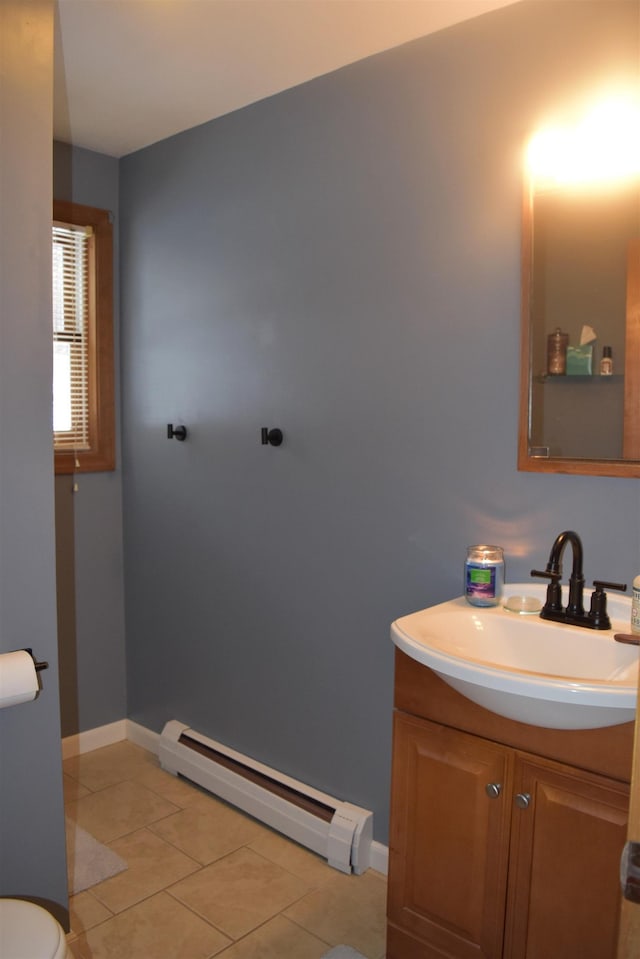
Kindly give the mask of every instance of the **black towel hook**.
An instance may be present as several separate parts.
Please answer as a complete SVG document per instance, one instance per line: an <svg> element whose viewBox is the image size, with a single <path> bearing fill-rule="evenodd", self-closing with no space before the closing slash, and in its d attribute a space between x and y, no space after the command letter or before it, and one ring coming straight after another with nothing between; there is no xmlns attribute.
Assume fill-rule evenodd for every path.
<svg viewBox="0 0 640 959"><path fill-rule="evenodd" d="M269 444L275 446L281 445L283 440L283 432L278 428L274 428L270 429L264 426L261 430L261 441L263 446Z"/></svg>
<svg viewBox="0 0 640 959"><path fill-rule="evenodd" d="M174 438L180 441L184 441L187 436L187 429L184 425L176 426L174 429L173 424L167 424L167 438L171 439Z"/></svg>

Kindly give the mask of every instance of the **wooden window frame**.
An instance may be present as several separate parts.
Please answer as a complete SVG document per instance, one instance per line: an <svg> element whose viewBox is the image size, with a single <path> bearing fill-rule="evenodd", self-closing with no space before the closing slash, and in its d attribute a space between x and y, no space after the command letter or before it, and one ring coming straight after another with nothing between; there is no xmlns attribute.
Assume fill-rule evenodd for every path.
<svg viewBox="0 0 640 959"><path fill-rule="evenodd" d="M78 451L54 449L55 474L66 474L115 470L115 400L114 377L113 292L113 232L109 211L65 201L53 201L53 220L77 226L89 226L93 228L94 246L89 265L90 302L88 348L89 428L89 449Z"/></svg>

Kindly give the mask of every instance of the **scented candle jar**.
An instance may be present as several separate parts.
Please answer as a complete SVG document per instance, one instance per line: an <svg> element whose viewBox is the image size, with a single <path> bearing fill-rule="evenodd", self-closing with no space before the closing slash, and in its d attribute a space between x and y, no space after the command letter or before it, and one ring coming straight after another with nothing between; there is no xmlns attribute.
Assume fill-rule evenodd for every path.
<svg viewBox="0 0 640 959"><path fill-rule="evenodd" d="M502 596L504 584L504 556L503 549L497 546L480 544L468 547L464 573L465 587L465 598L472 605L485 607L498 605Z"/></svg>

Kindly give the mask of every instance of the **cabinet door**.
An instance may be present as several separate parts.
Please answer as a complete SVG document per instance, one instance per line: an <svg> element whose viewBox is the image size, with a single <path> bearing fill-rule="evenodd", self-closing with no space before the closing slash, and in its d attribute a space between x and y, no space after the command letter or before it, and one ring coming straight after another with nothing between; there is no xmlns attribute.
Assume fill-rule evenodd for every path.
<svg viewBox="0 0 640 959"><path fill-rule="evenodd" d="M394 719L394 747L389 874L389 920L388 959L424 959L452 957L456 959L499 959L502 954L513 756L511 750L461 732L396 712Z"/></svg>
<svg viewBox="0 0 640 959"><path fill-rule="evenodd" d="M523 809L514 804L505 951L505 959L615 959L620 906L619 861L625 840L629 789L624 784L542 760L520 756L516 762L515 789Z"/></svg>

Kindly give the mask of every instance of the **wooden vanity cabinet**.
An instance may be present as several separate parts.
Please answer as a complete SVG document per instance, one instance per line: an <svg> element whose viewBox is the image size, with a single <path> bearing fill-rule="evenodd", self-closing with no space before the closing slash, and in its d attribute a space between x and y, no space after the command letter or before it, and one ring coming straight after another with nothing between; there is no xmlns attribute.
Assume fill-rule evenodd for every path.
<svg viewBox="0 0 640 959"><path fill-rule="evenodd" d="M502 797L513 781L513 757L503 747L453 729L397 712L394 718L393 780L388 895L389 937L387 959L416 959L425 957L493 957L502 955L509 830L509 815ZM497 800L489 799L486 788L491 782L499 792Z"/></svg>
<svg viewBox="0 0 640 959"><path fill-rule="evenodd" d="M387 959L615 959L619 908L619 861L626 834L633 723L604 730L578 731L544 730L500 718L463 698L426 668L397 651L389 872Z"/></svg>
<svg viewBox="0 0 640 959"><path fill-rule="evenodd" d="M512 818L504 956L532 959L554 956L581 959L615 959L621 899L619 877L620 858L626 839L629 798L629 787L606 778L522 754L518 756L515 784L516 796L530 796L529 806L515 809Z"/></svg>

